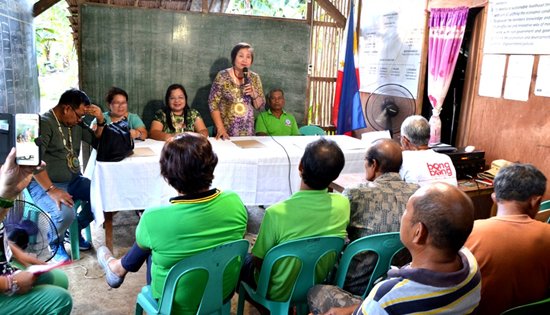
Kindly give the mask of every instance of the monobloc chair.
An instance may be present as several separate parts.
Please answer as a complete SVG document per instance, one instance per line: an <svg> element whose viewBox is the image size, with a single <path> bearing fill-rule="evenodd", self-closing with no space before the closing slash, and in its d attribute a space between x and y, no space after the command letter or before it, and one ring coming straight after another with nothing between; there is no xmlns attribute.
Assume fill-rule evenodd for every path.
<svg viewBox="0 0 550 315"><path fill-rule="evenodd" d="M78 213L78 210L81 206L81 200L76 200L74 204L73 208L75 212L75 218L71 224L69 228L70 241L71 249L71 254L72 260L78 260L80 259L79 236L78 221L76 217ZM86 240L91 243L92 242L92 238L90 226L88 225L85 229L86 236Z"/></svg>
<svg viewBox="0 0 550 315"><path fill-rule="evenodd" d="M75 214L75 218L71 224L69 228L69 232L71 245L71 256L72 260L79 260L80 258L79 238L78 237L79 233L78 226L78 221L76 217L78 210L81 206L81 200L76 200L73 207ZM92 242L92 238L90 226L89 225L85 228L86 238L87 242ZM32 197L27 189L23 190L24 199L33 202Z"/></svg>
<svg viewBox="0 0 550 315"><path fill-rule="evenodd" d="M244 308L244 300L247 293L252 300L268 309L271 314L287 315L290 307L294 305L301 307L297 310L302 310L307 304L307 293L309 289L319 282L316 281L316 266L323 257L328 254L333 253L335 261L342 249L344 242L343 238L332 236L323 236L321 237L311 237L287 242L277 245L268 251L263 261L257 284L257 289L254 289L242 281L239 291L238 309L237 314L242 315ZM299 265L300 271L295 281L292 285L292 289L286 301L273 301L268 298L268 290L273 267L275 263L285 258L294 258L300 261Z"/></svg>
<svg viewBox="0 0 550 315"><path fill-rule="evenodd" d="M341 258L339 264L335 279L335 283L338 287L343 288L346 276L350 263L355 255L367 251L371 251L377 254L377 261L374 269L371 275L366 289L362 296L364 299L372 288L375 281L379 278L385 276L390 267L393 256L405 247L400 240L399 232L390 232L388 233L384 233L366 236L358 239L349 244L345 249Z"/></svg>
<svg viewBox="0 0 550 315"><path fill-rule="evenodd" d="M301 134L306 136L315 135L326 135L325 131L320 127L318 126L312 125L308 125L306 126L302 126L299 130Z"/></svg>
<svg viewBox="0 0 550 315"><path fill-rule="evenodd" d="M152 297L152 290L150 285L144 286L137 297L135 315L142 314L144 310L149 314L171 314L172 306L179 279L184 275L190 272L197 271L206 271L208 275L206 284L197 314L230 314L230 300L224 304L223 285L224 272L226 268L235 258L239 257L240 266L242 266L249 247L248 241L243 239L223 244L182 260L173 266L170 270L166 278L162 295L158 301Z"/></svg>
<svg viewBox="0 0 550 315"><path fill-rule="evenodd" d="M535 302L515 307L507 310L500 315L521 315L544 314L550 314L550 296L548 298Z"/></svg>
<svg viewBox="0 0 550 315"><path fill-rule="evenodd" d="M550 215L547 214L550 212L550 200L546 200L546 201L541 202L539 209L539 213L537 214L537 218L541 217L543 218L546 216L548 216L546 222L549 223L550 223Z"/></svg>

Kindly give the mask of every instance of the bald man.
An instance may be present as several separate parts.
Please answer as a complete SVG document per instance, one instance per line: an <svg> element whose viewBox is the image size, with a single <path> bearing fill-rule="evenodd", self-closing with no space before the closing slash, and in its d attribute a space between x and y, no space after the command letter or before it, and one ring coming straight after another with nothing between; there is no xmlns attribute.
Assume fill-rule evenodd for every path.
<svg viewBox="0 0 550 315"><path fill-rule="evenodd" d="M343 193L350 201L350 223L347 229L350 241L369 235L388 232L399 232L400 219L409 198L419 187L417 184L407 183L402 180L398 173L402 163L402 151L398 143L390 139L381 139L374 142L367 152L365 159L365 172L367 182L354 187L346 188ZM358 295L362 295L367 287L375 263L376 255L371 253L356 256L351 263L344 287L346 291Z"/></svg>
<svg viewBox="0 0 550 315"><path fill-rule="evenodd" d="M463 245L472 230L474 213L472 201L460 189L445 183L436 183L421 188L414 193L409 200L401 220L400 232L401 240L412 256L412 263L400 269L388 271L388 279L378 283L373 289L362 304L330 309L326 314L401 314L410 313L469 314L475 310L479 302L481 278L475 258ZM320 313L325 310L311 309L315 313Z"/></svg>

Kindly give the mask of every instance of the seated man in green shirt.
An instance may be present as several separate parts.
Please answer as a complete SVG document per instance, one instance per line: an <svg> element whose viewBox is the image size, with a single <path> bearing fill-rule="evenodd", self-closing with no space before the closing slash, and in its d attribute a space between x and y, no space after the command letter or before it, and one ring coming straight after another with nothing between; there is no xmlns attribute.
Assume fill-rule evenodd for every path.
<svg viewBox="0 0 550 315"><path fill-rule="evenodd" d="M258 275L265 255L272 247L285 242L309 237L324 236L333 236L346 237L346 230L350 217L350 206L348 198L336 193L329 193L327 189L330 183L338 177L344 166L345 159L342 151L334 141L322 138L307 145L299 166L301 181L300 190L294 194L288 199L273 205L267 208L254 246L252 250L252 256L248 257L241 273L241 279L255 287L256 283L254 272ZM294 261L282 261L275 266L271 279L269 297L273 300L281 301L286 299L290 293L292 280L297 276L299 271ZM326 274L333 265L332 257L327 257L320 262L319 274Z"/></svg>
<svg viewBox="0 0 550 315"><path fill-rule="evenodd" d="M284 94L283 90L279 88L275 88L268 93L268 109L257 117L255 122L256 136L281 136L300 135L295 117L292 114L288 113L284 110L285 102Z"/></svg>

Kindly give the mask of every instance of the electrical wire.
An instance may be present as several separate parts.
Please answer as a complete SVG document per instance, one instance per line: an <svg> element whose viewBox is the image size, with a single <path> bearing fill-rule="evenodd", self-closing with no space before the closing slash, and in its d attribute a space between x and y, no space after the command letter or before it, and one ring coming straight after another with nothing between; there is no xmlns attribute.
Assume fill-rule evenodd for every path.
<svg viewBox="0 0 550 315"><path fill-rule="evenodd" d="M267 132L268 136L270 136L272 140L276 143L282 148L286 155L288 163L288 182L290 193L291 196L293 193L291 179L291 170L292 166L290 157L285 147L280 143L276 140L269 130L265 120L265 117L260 112L260 117L261 117ZM268 110L264 110L265 113Z"/></svg>

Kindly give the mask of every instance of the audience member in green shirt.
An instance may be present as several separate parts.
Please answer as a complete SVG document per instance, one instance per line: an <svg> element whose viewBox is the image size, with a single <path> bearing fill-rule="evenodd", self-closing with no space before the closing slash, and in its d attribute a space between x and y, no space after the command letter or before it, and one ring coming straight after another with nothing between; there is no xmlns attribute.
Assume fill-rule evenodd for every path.
<svg viewBox="0 0 550 315"><path fill-rule="evenodd" d="M222 244L243 238L246 230L248 214L238 194L230 191L222 191L210 188L218 160L207 138L195 133L182 133L167 141L162 151L160 159L160 172L164 179L178 192L178 196L170 198L170 205L149 208L144 212L136 229L136 241L131 249L120 259L115 259L105 245L97 250L98 263L105 270L107 283L114 288L119 287L128 271L137 272L150 255L151 260L150 269L152 294L155 299L160 298L168 272L175 264L185 258ZM180 314L196 314L201 296L200 284L205 283L204 274L193 272L183 276L179 281L173 308L173 312ZM225 270L224 279L224 296L229 297L238 278L240 264L236 261Z"/></svg>
<svg viewBox="0 0 550 315"><path fill-rule="evenodd" d="M295 193L288 199L268 207L260 227L259 233L252 251L252 255L247 258L241 274L241 279L255 287L256 281L253 270L259 271L266 253L275 246L293 240L318 236L337 236L345 238L350 216L350 207L349 200L341 194L333 193L328 193L327 189L330 183L338 177L344 166L345 159L342 151L334 141L322 138L308 145L299 165L299 171L302 179L299 191ZM281 301L287 299L291 291L291 284L297 276L299 271L293 258L279 263L275 267L271 277L268 296L273 300ZM320 261L317 276L321 281L333 266L336 257L328 255Z"/></svg>

